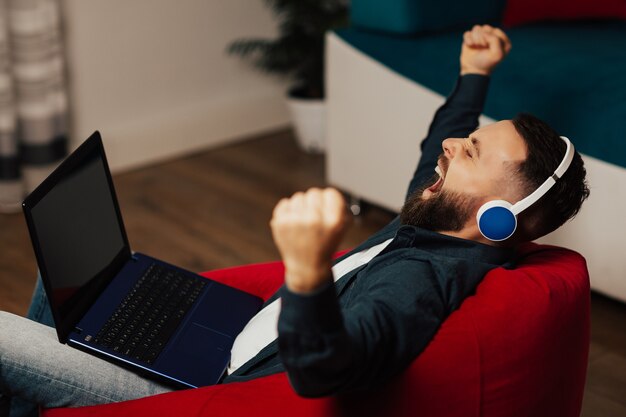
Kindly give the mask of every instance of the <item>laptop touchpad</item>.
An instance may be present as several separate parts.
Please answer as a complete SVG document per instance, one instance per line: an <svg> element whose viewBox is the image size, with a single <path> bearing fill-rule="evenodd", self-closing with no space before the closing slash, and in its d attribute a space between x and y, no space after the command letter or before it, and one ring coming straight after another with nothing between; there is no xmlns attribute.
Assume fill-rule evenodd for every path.
<svg viewBox="0 0 626 417"><path fill-rule="evenodd" d="M218 382L230 358L230 350L234 340L229 337L197 323L193 323L185 327L180 335L161 360L157 363L159 371L167 373L181 380L187 381L196 386L212 385Z"/></svg>
<svg viewBox="0 0 626 417"><path fill-rule="evenodd" d="M185 355L196 356L203 356L215 350L229 352L234 340L230 337L197 323L193 323L186 328L177 340L173 349Z"/></svg>

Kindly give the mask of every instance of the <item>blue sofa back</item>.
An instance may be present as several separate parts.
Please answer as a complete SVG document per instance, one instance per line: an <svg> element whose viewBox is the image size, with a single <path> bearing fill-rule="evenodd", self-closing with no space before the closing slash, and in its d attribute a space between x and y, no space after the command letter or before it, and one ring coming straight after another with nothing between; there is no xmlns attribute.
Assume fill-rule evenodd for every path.
<svg viewBox="0 0 626 417"><path fill-rule="evenodd" d="M475 24L499 24L506 4L506 0L475 0L471 1L455 0L353 0L351 4L351 21L352 25L359 28L404 35L408 35L420 32L467 28Z"/></svg>
<svg viewBox="0 0 626 417"><path fill-rule="evenodd" d="M510 55L493 74L484 114L496 120L509 119L519 112L529 112L546 121L563 135L570 137L579 151L596 158L626 168L626 142L623 131L626 114L626 22L622 21L547 23L512 28L507 31L514 45ZM338 35L351 45L396 72L444 96L451 91L459 71L458 59L462 40L462 31L452 31L422 34L418 36L398 36L349 28L337 31ZM354 5L370 0L357 0Z"/></svg>

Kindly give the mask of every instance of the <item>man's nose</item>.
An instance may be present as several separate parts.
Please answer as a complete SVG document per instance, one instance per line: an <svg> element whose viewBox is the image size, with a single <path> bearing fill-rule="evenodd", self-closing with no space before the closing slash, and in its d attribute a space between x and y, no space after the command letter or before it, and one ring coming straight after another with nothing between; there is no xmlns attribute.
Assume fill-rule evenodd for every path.
<svg viewBox="0 0 626 417"><path fill-rule="evenodd" d="M442 143L442 146L445 156L449 158L454 158L455 155L458 150L462 145L462 140L464 139L452 138L447 138L449 139L445 139Z"/></svg>

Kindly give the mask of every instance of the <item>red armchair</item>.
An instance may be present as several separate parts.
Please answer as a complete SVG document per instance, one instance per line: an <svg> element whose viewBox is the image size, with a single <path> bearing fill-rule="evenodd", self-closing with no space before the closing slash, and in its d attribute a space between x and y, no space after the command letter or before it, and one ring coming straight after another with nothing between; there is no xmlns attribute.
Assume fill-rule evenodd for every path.
<svg viewBox="0 0 626 417"><path fill-rule="evenodd" d="M375 392L361 393L317 399L305 399L296 395L290 387L285 374L278 374L243 383L235 383L175 392L126 402L91 407L44 410L43 417L101 416L264 416L415 416L476 416L493 417L516 416L579 416L586 374L589 342L589 280L585 260L577 253L559 248L530 244L523 248L517 269L511 270L499 268L488 273L474 295L470 297L447 319L426 349L405 372ZM283 265L275 262L212 271L202 274L267 299L282 283Z"/></svg>

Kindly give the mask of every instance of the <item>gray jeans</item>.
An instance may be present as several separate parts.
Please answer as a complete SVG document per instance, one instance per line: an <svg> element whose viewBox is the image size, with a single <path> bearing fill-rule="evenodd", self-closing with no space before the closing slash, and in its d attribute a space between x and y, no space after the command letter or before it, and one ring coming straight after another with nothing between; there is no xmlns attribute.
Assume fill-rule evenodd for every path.
<svg viewBox="0 0 626 417"><path fill-rule="evenodd" d="M171 388L141 377L129 371L68 346L59 343L55 329L41 323L50 323L49 308L39 279L28 316L39 322L4 312L0 312L0 416L4 417L8 411L8 398L12 398L13 406L11 412L12 417L32 415L37 413L37 405L47 408L84 406L129 400L171 391Z"/></svg>

